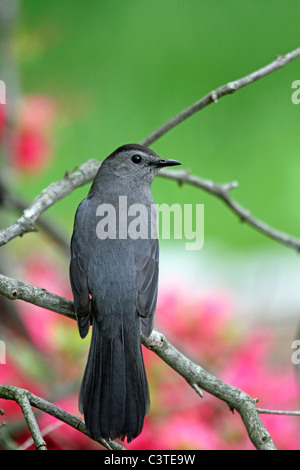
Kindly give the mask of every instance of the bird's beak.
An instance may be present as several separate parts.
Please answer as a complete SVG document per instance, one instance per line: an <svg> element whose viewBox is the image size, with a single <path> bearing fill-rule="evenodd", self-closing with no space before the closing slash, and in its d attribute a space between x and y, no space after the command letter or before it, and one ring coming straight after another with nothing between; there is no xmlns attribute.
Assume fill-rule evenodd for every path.
<svg viewBox="0 0 300 470"><path fill-rule="evenodd" d="M177 165L181 165L182 163L176 160L170 159L161 159L156 163L158 167L173 166Z"/></svg>

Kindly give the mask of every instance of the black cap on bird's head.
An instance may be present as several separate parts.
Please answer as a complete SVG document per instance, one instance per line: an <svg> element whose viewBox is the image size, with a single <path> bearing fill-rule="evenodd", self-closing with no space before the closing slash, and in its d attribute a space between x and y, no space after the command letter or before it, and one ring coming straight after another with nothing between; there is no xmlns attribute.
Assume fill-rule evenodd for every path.
<svg viewBox="0 0 300 470"><path fill-rule="evenodd" d="M114 174L119 177L134 178L135 176L141 179L152 180L161 168L169 166L181 165L181 162L171 159L160 158L154 151L140 144L127 144L118 148L104 160L101 166L102 170L101 173L108 172L106 173Z"/></svg>

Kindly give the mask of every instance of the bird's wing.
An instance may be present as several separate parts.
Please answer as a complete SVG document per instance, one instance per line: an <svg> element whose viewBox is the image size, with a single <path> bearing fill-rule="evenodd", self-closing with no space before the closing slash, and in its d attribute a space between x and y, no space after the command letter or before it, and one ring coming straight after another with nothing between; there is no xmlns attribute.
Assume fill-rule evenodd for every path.
<svg viewBox="0 0 300 470"><path fill-rule="evenodd" d="M80 336L83 338L87 335L90 324L90 317L91 303L89 293L87 274L87 260L83 253L79 239L78 232L80 228L79 222L80 218L80 210L81 206L79 205L76 213L73 233L71 241L71 259L69 268L69 272L72 291L73 293L75 309Z"/></svg>
<svg viewBox="0 0 300 470"><path fill-rule="evenodd" d="M158 292L159 253L158 239L151 239L148 253L145 253L136 260L136 273L137 271L136 284L138 293L137 300L137 310L141 318L141 332L147 337L149 337L153 328L154 318Z"/></svg>

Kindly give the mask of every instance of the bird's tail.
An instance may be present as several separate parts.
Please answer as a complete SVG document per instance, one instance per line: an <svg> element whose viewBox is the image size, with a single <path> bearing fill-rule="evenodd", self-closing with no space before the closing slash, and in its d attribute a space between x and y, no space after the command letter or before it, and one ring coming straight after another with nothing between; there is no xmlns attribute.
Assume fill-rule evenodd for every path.
<svg viewBox="0 0 300 470"><path fill-rule="evenodd" d="M145 416L148 412L150 404L148 384L142 354L139 327L129 331L121 325L112 338L107 339L105 334L102 334L100 326L94 321L92 332L91 346L79 396L79 408L84 417L87 429L93 438L113 439L118 438L124 440L125 436L129 442L141 433Z"/></svg>

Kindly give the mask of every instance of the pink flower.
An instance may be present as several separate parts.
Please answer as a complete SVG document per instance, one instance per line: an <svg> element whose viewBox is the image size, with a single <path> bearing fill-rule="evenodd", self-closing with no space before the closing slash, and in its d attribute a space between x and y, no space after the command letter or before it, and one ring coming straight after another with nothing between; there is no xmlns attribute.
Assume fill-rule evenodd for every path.
<svg viewBox="0 0 300 470"><path fill-rule="evenodd" d="M127 449L164 450L187 450L192 449L217 450L222 448L222 443L218 435L213 428L204 421L200 421L191 411L190 413L179 413L169 416L165 419L158 422L153 422L150 426L146 426L140 436L131 443L126 445Z"/></svg>
<svg viewBox="0 0 300 470"><path fill-rule="evenodd" d="M20 365L16 363L14 356L10 352L13 347L14 347L12 343L8 343L6 353L6 364L0 364L0 381L2 385L9 385L31 390L34 393L41 396L45 393L45 388L41 385L33 382L22 369ZM9 423L16 421L23 421L23 415L19 405L15 401L11 400L0 399L0 407L5 413L2 417L0 414L0 424L4 422ZM23 346L21 342L20 347Z"/></svg>
<svg viewBox="0 0 300 470"><path fill-rule="evenodd" d="M190 355L195 356L201 354L201 358L209 363L214 362L216 357L227 347L227 341L231 341L231 334L232 302L229 295L224 292L206 292L200 295L192 291L186 286L185 290L182 286L180 289L175 289L169 292L165 291L160 295L157 308L157 328L166 333L169 339L185 351L187 346Z"/></svg>
<svg viewBox="0 0 300 470"><path fill-rule="evenodd" d="M16 169L25 172L36 172L44 168L51 154L51 145L50 132L56 113L56 107L53 101L47 97L38 95L29 95L23 99L18 113L16 127L12 140L12 162Z"/></svg>
<svg viewBox="0 0 300 470"><path fill-rule="evenodd" d="M48 159L51 153L50 144L48 140L44 135L32 130L21 130L13 137L13 142L14 166L21 171L31 171L35 172L41 169L42 167Z"/></svg>

